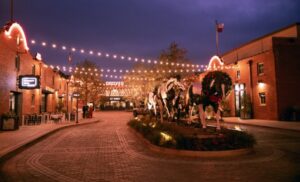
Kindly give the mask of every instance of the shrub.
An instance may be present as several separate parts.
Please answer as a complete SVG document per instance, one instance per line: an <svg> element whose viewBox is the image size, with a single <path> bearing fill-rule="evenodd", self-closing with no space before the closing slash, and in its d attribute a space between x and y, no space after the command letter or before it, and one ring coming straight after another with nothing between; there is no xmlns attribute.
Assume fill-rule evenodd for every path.
<svg viewBox="0 0 300 182"><path fill-rule="evenodd" d="M254 136L248 133L239 131L226 129L222 129L221 132L217 132L213 129L208 128L204 131L209 135L215 135L214 137L202 138L198 138L197 135L185 135L178 130L178 127L187 127L185 126L180 126L172 124L166 123L158 123L153 120L146 117L143 117L140 121L136 120L132 120L127 124L141 134L144 137L153 144L164 147L170 148L183 149L183 150L212 151L227 150L243 148L252 147L256 142ZM164 137L165 134L168 138L167 141ZM191 133L193 132L193 128L191 128Z"/></svg>

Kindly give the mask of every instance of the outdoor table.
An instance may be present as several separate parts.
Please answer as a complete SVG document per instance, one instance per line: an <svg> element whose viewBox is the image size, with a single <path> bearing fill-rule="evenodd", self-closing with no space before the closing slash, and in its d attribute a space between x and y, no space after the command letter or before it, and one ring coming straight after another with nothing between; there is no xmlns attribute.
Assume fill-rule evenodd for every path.
<svg viewBox="0 0 300 182"><path fill-rule="evenodd" d="M62 117L62 115L60 114L53 114L49 117L52 117L50 118L56 122L61 121Z"/></svg>

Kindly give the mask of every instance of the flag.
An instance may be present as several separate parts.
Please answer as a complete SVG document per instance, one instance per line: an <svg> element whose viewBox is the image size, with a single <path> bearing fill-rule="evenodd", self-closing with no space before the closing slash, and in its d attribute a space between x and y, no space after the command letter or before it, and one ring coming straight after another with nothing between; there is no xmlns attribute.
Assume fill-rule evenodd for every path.
<svg viewBox="0 0 300 182"><path fill-rule="evenodd" d="M68 55L68 63L71 63L72 59L71 54L70 52Z"/></svg>
<svg viewBox="0 0 300 182"><path fill-rule="evenodd" d="M217 23L216 26L217 32L222 32L224 28L224 23Z"/></svg>

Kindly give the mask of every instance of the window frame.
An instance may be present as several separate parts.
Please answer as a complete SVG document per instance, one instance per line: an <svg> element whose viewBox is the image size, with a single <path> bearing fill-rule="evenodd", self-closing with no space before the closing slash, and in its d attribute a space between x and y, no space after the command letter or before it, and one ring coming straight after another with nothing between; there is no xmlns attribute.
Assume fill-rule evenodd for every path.
<svg viewBox="0 0 300 182"><path fill-rule="evenodd" d="M257 63L257 74L258 76L264 75L265 72L264 72L264 63L262 62ZM260 72L261 70L262 72ZM261 66L263 66L261 67ZM261 68L263 68L261 69Z"/></svg>
<svg viewBox="0 0 300 182"><path fill-rule="evenodd" d="M266 104L266 93L264 92L260 92L258 93L260 106L266 106L267 102ZM265 99L262 99L263 98ZM265 102L262 102L263 101Z"/></svg>
<svg viewBox="0 0 300 182"><path fill-rule="evenodd" d="M236 75L236 79L239 80L241 79L241 74L240 70L237 70Z"/></svg>
<svg viewBox="0 0 300 182"><path fill-rule="evenodd" d="M36 65L34 63L32 66L32 75L36 75Z"/></svg>
<svg viewBox="0 0 300 182"><path fill-rule="evenodd" d="M16 71L20 71L20 64L21 60L20 62L21 59L19 54L16 54L15 59L15 67Z"/></svg>

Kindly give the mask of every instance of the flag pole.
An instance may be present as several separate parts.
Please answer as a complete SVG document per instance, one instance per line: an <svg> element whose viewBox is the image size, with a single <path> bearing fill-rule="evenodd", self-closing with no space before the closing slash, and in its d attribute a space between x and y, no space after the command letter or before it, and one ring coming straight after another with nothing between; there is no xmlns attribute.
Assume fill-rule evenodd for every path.
<svg viewBox="0 0 300 182"><path fill-rule="evenodd" d="M216 25L215 23L216 38L216 51L218 57L219 55L219 40L218 27L217 28L218 24L217 20L215 20Z"/></svg>
<svg viewBox="0 0 300 182"><path fill-rule="evenodd" d="M14 6L14 4L13 0L11 0L10 3L10 21L13 22Z"/></svg>

